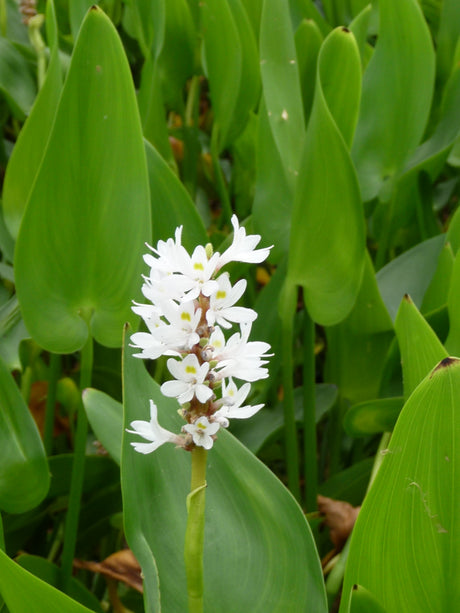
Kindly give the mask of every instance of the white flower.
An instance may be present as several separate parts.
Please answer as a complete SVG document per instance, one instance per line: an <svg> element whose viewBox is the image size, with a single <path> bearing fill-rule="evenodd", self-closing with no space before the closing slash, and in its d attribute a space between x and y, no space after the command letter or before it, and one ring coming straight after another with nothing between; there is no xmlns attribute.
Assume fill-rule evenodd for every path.
<svg viewBox="0 0 460 613"><path fill-rule="evenodd" d="M246 383L238 390L231 377L227 386L223 380L222 384L222 407L213 415L213 419L223 427L228 427L229 424L228 419L235 418L242 419L251 417L261 409L265 405L261 404L252 406L250 405L242 406L248 395L251 388L250 383Z"/></svg>
<svg viewBox="0 0 460 613"><path fill-rule="evenodd" d="M180 304L179 305L172 300L167 300L162 305L163 316L168 320L169 325L158 326L152 333L153 336L165 345L178 351L191 349L195 344L199 343L200 338L196 331L201 318L201 308L195 309L193 301Z"/></svg>
<svg viewBox="0 0 460 613"><path fill-rule="evenodd" d="M217 290L210 297L210 305L205 317L209 326L214 326L215 322L225 328L231 328L231 322L238 323L254 321L257 317L257 313L253 310L248 308L232 306L242 297L247 285L246 280L239 280L232 288L229 278L229 274L226 272L219 276L217 280L218 286Z"/></svg>
<svg viewBox="0 0 460 613"><path fill-rule="evenodd" d="M150 421L146 421L138 420L131 422L130 426L135 429L131 430L127 429L127 432L139 435L145 439L152 442L148 443L132 442L130 443L138 453L147 454L152 452L162 445L167 442L175 443L180 445L182 441L181 437L161 427L158 422L157 415L157 407L151 399L150 401Z"/></svg>
<svg viewBox="0 0 460 613"><path fill-rule="evenodd" d="M181 272L188 280L192 282L192 288L185 294L183 299L188 300L193 300L197 298L201 292L205 296L209 296L218 289L217 281L213 280L212 278L216 271L216 264L219 257L217 252L208 259L205 247L201 246L197 246L192 255L183 265Z"/></svg>
<svg viewBox="0 0 460 613"><path fill-rule="evenodd" d="M197 445L209 450L213 445L214 439L211 437L216 434L220 427L219 423L213 422L211 424L206 416L200 416L194 423L183 426L182 430L192 435L193 442Z"/></svg>
<svg viewBox="0 0 460 613"><path fill-rule="evenodd" d="M171 237L166 241L158 241L156 249L147 244L148 248L155 253L158 257L154 257L149 254L144 254L144 260L153 270L157 271L163 275L168 275L175 272L179 272L180 264L185 259L189 257L187 252L181 244L181 236L183 227L181 226L175 230L175 241Z"/></svg>
<svg viewBox="0 0 460 613"><path fill-rule="evenodd" d="M231 261L235 261L251 263L259 263L263 261L268 257L271 247L259 249L254 249L261 240L261 235L246 235L246 231L244 227L239 228L239 223L236 215L232 215L231 222L234 228L234 234L232 243L222 255L218 259L216 266L216 270L218 270Z"/></svg>
<svg viewBox="0 0 460 613"><path fill-rule="evenodd" d="M203 383L209 370L209 363L205 362L204 364L200 365L195 354L189 354L182 360L169 359L167 365L170 372L177 380L168 381L162 384L161 390L164 395L170 397L176 397L181 405L190 401L195 396L201 404L206 402L212 397L213 393L209 386Z"/></svg>
<svg viewBox="0 0 460 613"><path fill-rule="evenodd" d="M211 359L218 362L212 372L218 381L228 377L234 377L251 382L268 377L268 369L262 367L269 362L264 359L273 355L265 353L271 348L268 343L258 341L248 342L248 339L252 323L245 323L241 325L241 333L236 333L230 337L222 348L222 343L223 333L216 330L210 338L210 343L216 341L218 346L213 345L214 349Z"/></svg>

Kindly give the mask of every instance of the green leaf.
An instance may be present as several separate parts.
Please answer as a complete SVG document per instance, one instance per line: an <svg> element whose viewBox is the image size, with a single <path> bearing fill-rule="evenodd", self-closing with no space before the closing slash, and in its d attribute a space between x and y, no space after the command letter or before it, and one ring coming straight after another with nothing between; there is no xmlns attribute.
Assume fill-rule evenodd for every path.
<svg viewBox="0 0 460 613"><path fill-rule="evenodd" d="M183 98L183 91L187 79L193 75L195 60L195 48L196 34L191 13L186 0L168 0L165 4L165 24L164 43L158 58L158 65L164 100L168 108L173 108L178 112L182 112L184 107Z"/></svg>
<svg viewBox="0 0 460 613"><path fill-rule="evenodd" d="M392 431L404 403L403 397L391 397L366 401L352 406L345 415L343 423L345 431L351 436L359 437L377 433L389 432Z"/></svg>
<svg viewBox="0 0 460 613"><path fill-rule="evenodd" d="M403 374L404 394L406 400L421 381L439 361L447 357L448 353L426 321L417 309L410 297L406 295L401 302L395 322L395 329L400 349Z"/></svg>
<svg viewBox="0 0 460 613"><path fill-rule="evenodd" d="M373 458L367 458L354 464L348 468L334 475L319 486L319 493L324 496L332 498L336 500L343 500L348 502L354 506L361 504L366 491L374 462Z"/></svg>
<svg viewBox="0 0 460 613"><path fill-rule="evenodd" d="M88 419L97 438L105 448L116 463L120 465L121 459L121 452L123 429L123 409L121 404L103 392L88 387L83 393L83 401Z"/></svg>
<svg viewBox="0 0 460 613"><path fill-rule="evenodd" d="M290 19L288 3L275 0L265 0L262 11L260 37L260 60L263 89L269 122L275 143L282 161L289 184L293 187L295 183L301 157L305 124L304 119L302 98L296 52Z"/></svg>
<svg viewBox="0 0 460 613"><path fill-rule="evenodd" d="M429 31L420 8L416 0L379 0L380 26L376 48L364 74L361 110L352 152L357 169L364 202L376 197L382 187L402 166L421 140L429 114L434 83L434 52Z"/></svg>
<svg viewBox="0 0 460 613"><path fill-rule="evenodd" d="M202 220L194 204L184 186L152 145L145 140L145 148L150 189L151 206L153 225L153 242L156 246L158 239L166 240L174 235L175 230L178 226L183 225L183 245L188 249L192 249L198 244L207 244L208 238Z"/></svg>
<svg viewBox="0 0 460 613"><path fill-rule="evenodd" d="M419 189L418 183L421 173L426 174L432 184L435 181L444 168L446 161L460 130L460 114L457 110L460 106L460 66L457 65L446 85L440 110L440 118L429 139L419 146L412 155L396 180L391 202L381 206L390 207L391 223L390 232L396 233L399 228L409 226L414 223L416 218L421 227L420 231L423 239L429 234L425 224L417 213L417 209L421 208L425 189Z"/></svg>
<svg viewBox="0 0 460 613"><path fill-rule="evenodd" d="M380 468L362 507L353 531L343 590L344 594L349 593L353 584L359 584L371 592L388 613L399 613L403 611L430 611L434 613L447 613L460 598L460 584L456 579L460 573L460 561L457 554L460 544L460 527L458 511L460 507L460 490L458 479L460 472L460 432L457 419L460 409L458 390L460 383L460 359L446 358L423 380L410 397L402 410ZM346 610L346 603L342 602L341 612Z"/></svg>
<svg viewBox="0 0 460 613"><path fill-rule="evenodd" d="M0 592L7 606L10 613L23 613L28 610L37 613L48 613L53 610L62 613L91 613L91 610L73 600L55 588L25 570L0 550Z"/></svg>
<svg viewBox="0 0 460 613"><path fill-rule="evenodd" d="M436 270L438 259L443 247L445 239L445 235L440 235L422 242L393 260L377 273L377 280L380 292L389 314L394 321L399 307L404 294L409 294L414 303L418 308L422 303L424 296Z"/></svg>
<svg viewBox="0 0 460 613"><path fill-rule="evenodd" d="M455 0L443 0L439 27L436 39L437 45L437 52L436 56L437 66L437 75L441 83L446 82L453 68L453 63L460 34L460 4Z"/></svg>
<svg viewBox="0 0 460 613"><path fill-rule="evenodd" d="M11 235L16 238L29 195L43 157L54 120L62 88L62 79L59 49L56 43L52 50L45 81L36 99L30 114L19 135L14 147L6 169L3 190L3 203L5 223ZM51 0L47 7L47 24L51 31L57 28L54 4Z"/></svg>
<svg viewBox="0 0 460 613"><path fill-rule="evenodd" d="M144 149L131 74L122 46L113 25L100 9L94 7L88 14L80 32L48 145L26 209L16 247L16 287L25 323L33 338L43 347L57 353L74 352L85 344L89 331L99 343L110 346L120 346L122 325L131 319L130 302L137 294L142 265L143 242L150 239L150 214L148 184Z"/></svg>
<svg viewBox="0 0 460 613"><path fill-rule="evenodd" d="M350 601L350 608L348 609L349 613L385 613L385 609L381 605L370 592L361 586L355 585L352 589Z"/></svg>
<svg viewBox="0 0 460 613"><path fill-rule="evenodd" d="M296 51L299 67L299 73L304 111L304 117L307 124L313 102L317 60L320 48L323 41L323 37L319 28L315 21L311 20L303 20L296 31L295 38Z"/></svg>
<svg viewBox="0 0 460 613"><path fill-rule="evenodd" d="M270 254L270 260L276 263L288 254L291 222L291 215L294 189L292 178L286 175L285 168L275 141L267 112L264 96L262 96L259 112L258 130L256 147L257 151L256 162L256 180L253 210L253 214L255 230L261 235L265 245L274 244Z"/></svg>
<svg viewBox="0 0 460 613"><path fill-rule="evenodd" d="M367 64L369 57L369 51L371 48L367 41L369 25L372 12L372 7L370 3L361 10L361 11L353 20L348 27L354 35L359 49L363 69L367 68Z"/></svg>
<svg viewBox="0 0 460 613"><path fill-rule="evenodd" d="M57 588L62 581L61 570L60 568L46 559L33 555L22 554L15 560L21 567L48 584ZM94 594L93 594L79 581L72 577L69 586L69 596L83 605L98 613L103 613L102 606Z"/></svg>
<svg viewBox="0 0 460 613"><path fill-rule="evenodd" d="M278 479L228 432L221 431L209 457L207 489L204 562L205 610L220 613L239 611L263 612L278 611L304 611L309 608L320 613L326 611L324 587L319 562L311 532L300 508ZM160 583L162 608L169 613L181 613L187 609L187 600L183 554L186 519L185 501L190 485L190 459L187 453L170 445L164 445L151 456L143 456L135 452L129 443L134 440L133 435L124 433L122 456L122 477L126 536L143 569L147 585L151 582L153 594L155 586L152 561L155 554ZM177 401L162 396L159 386L150 378L141 361L132 357L130 349L126 347L124 359L125 428L134 420L148 418L150 398L159 406L159 420L162 426L178 433L183 422L177 413ZM149 596L147 611L156 610ZM249 557L250 565L239 563Z"/></svg>
<svg viewBox="0 0 460 613"><path fill-rule="evenodd" d="M38 430L13 378L0 357L0 438L1 460L2 469L0 475L0 508L10 513L22 513L34 508L44 499L49 487L49 471L43 446Z"/></svg>
<svg viewBox="0 0 460 613"><path fill-rule="evenodd" d="M340 27L331 33L324 42L319 55L315 98L307 132L293 210L288 275L293 283L303 286L305 303L313 320L323 325L334 325L344 319L351 311L360 287L365 255L365 230L358 183L348 149L352 137L359 104L360 86L360 58L353 35L347 30Z"/></svg>
<svg viewBox="0 0 460 613"><path fill-rule="evenodd" d="M460 250L458 250L455 260L453 268L450 288L448 298L448 309L450 325L449 334L445 343L447 351L454 355L460 354L460 318L459 314L460 302Z"/></svg>
<svg viewBox="0 0 460 613"><path fill-rule="evenodd" d="M214 116L213 135L219 152L229 146L243 130L247 122L249 113L257 103L259 91L259 73L256 41L249 20L240 0L232 0L228 2L221 0L209 0L201 5L203 27L204 55L204 63L205 73L208 77Z"/></svg>
<svg viewBox="0 0 460 613"><path fill-rule="evenodd" d="M166 119L166 113L163 101L159 66L158 62L154 57L149 55L143 65L141 76L141 83L138 96L139 111L142 123L143 133L145 137L158 151L172 168L176 169L176 164L169 141L168 130Z"/></svg>
<svg viewBox="0 0 460 613"><path fill-rule="evenodd" d="M0 36L0 93L6 100L13 114L17 119L22 120L27 116L33 104L36 94L36 86L32 74L30 65L19 51L10 41Z"/></svg>
<svg viewBox="0 0 460 613"><path fill-rule="evenodd" d="M325 371L325 380L338 384L341 395L353 404L378 397L386 357L393 335L393 326L378 289L374 270L370 257L366 254L362 284L355 304L349 316L341 323L326 329L328 348Z"/></svg>
<svg viewBox="0 0 460 613"><path fill-rule="evenodd" d="M275 407L269 408L256 414L248 423L238 423L232 424L232 431L243 444L251 451L256 454L275 437L279 438L284 426L284 420L283 403L279 402ZM315 384L315 402L316 422L318 423L321 419L332 407L337 399L337 389L335 385L329 384ZM298 388L294 391L295 413L295 420L299 425L303 423L303 415L304 409L303 392L303 388Z"/></svg>

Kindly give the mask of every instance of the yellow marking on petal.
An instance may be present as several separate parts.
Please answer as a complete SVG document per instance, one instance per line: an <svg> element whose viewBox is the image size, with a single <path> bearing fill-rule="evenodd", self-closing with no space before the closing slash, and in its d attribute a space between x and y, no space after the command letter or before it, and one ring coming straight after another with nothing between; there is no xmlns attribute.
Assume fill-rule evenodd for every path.
<svg viewBox="0 0 460 613"><path fill-rule="evenodd" d="M222 299L226 297L226 292L222 290L218 290L216 294L216 299Z"/></svg>
<svg viewBox="0 0 460 613"><path fill-rule="evenodd" d="M204 423L198 422L197 425L197 427L203 430L207 429L206 428L206 425L202 424Z"/></svg>
<svg viewBox="0 0 460 613"><path fill-rule="evenodd" d="M186 312L182 312L181 314L181 318L182 320L191 321L191 318L190 313Z"/></svg>
<svg viewBox="0 0 460 613"><path fill-rule="evenodd" d="M187 365L185 371L187 373L196 374L196 368L193 366Z"/></svg>
<svg viewBox="0 0 460 613"><path fill-rule="evenodd" d="M193 266L195 270L204 270L203 264L200 262L195 262Z"/></svg>

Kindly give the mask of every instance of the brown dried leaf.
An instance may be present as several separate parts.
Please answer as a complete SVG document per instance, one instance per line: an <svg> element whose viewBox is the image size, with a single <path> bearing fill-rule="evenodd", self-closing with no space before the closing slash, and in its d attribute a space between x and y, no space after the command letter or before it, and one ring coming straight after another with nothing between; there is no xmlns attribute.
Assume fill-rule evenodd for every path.
<svg viewBox="0 0 460 613"><path fill-rule="evenodd" d="M320 515L324 516L324 523L330 530L330 539L338 552L342 549L352 530L360 509L360 507L354 507L347 502L331 499L318 494L317 500L318 504L318 508Z"/></svg>
<svg viewBox="0 0 460 613"><path fill-rule="evenodd" d="M107 578L120 581L143 594L143 585L141 573L141 568L136 558L130 549L124 549L111 555L101 562L93 562L75 559L73 564L77 568L84 569L103 574Z"/></svg>

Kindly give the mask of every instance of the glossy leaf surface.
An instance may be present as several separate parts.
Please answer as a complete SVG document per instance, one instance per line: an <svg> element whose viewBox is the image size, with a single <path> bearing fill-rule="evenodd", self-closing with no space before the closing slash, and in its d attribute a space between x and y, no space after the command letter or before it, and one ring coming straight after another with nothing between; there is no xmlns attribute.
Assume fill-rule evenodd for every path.
<svg viewBox="0 0 460 613"><path fill-rule="evenodd" d="M300 612L312 606L318 613L326 611L324 588L318 559L311 533L300 508L277 478L230 434L222 431L210 454L208 463L204 562L205 612L228 613L237 610L259 612L286 610ZM134 436L124 433L122 456L122 478L127 538L142 565L145 577L154 583L152 558L154 554L158 569L163 609L171 613L182 613L186 608L185 573L183 563L183 546L186 518L185 499L189 491L190 459L187 453L166 444L149 456L138 455L130 445ZM150 397L159 406L159 421L163 427L179 433L183 423L177 413L178 403L162 396L158 385L150 378L141 361L132 357L130 348L126 348L124 359L125 428L134 420L148 418ZM148 610L155 610L151 600Z"/></svg>
<svg viewBox="0 0 460 613"><path fill-rule="evenodd" d="M96 7L89 11L80 32L46 152L29 201L18 238L15 261L17 290L25 323L34 340L50 351L65 353L81 349L90 333L102 344L115 347L121 344L122 324L131 317L130 303L136 296L145 240L150 240L149 194L144 150L133 85L123 48L112 24L100 9Z"/></svg>
<svg viewBox="0 0 460 613"><path fill-rule="evenodd" d="M308 127L296 193L293 213L288 275L294 283L303 286L305 303L313 320L323 325L334 325L344 319L350 312L356 299L361 282L365 253L365 232L358 183L348 150L359 104L360 86L360 59L355 40L350 32L339 28L332 32L324 42L319 55L315 99Z"/></svg>
<svg viewBox="0 0 460 613"><path fill-rule="evenodd" d="M460 359L446 358L426 377L409 398L400 415L379 471L363 505L353 532L343 592L348 594L353 584L358 583L371 592L388 613L404 611L430 610L434 613L448 613L460 597L460 585L457 579L460 572L459 558L456 554L460 545L460 524L457 510L460 505L460 490L458 482L460 458L456 452L460 443L459 421L460 401L458 390L460 383ZM341 611L347 610L343 601Z"/></svg>
<svg viewBox="0 0 460 613"><path fill-rule="evenodd" d="M304 124L303 107L295 45L291 26L288 3L280 2L276 0L265 0L262 12L260 38L260 57L262 81L265 100L270 127L290 185L294 186L302 152L305 122Z"/></svg>
<svg viewBox="0 0 460 613"><path fill-rule="evenodd" d="M377 45L363 78L363 94L359 120L352 152L357 168L364 202L370 200L378 194L383 185L402 165L421 140L426 124L431 103L434 81L434 53L429 31L420 8L416 0L379 0L379 32Z"/></svg>

